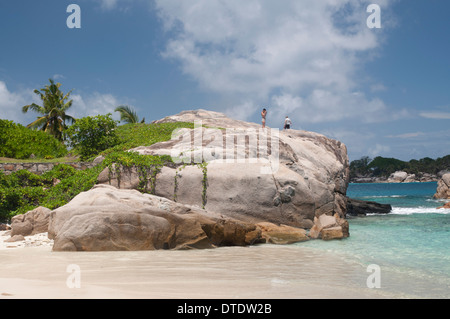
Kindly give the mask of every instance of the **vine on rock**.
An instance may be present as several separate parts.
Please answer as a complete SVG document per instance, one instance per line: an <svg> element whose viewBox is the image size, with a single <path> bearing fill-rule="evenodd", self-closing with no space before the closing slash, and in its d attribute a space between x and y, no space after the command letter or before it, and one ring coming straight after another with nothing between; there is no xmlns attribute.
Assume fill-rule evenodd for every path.
<svg viewBox="0 0 450 319"><path fill-rule="evenodd" d="M203 176L202 181L202 208L204 209L207 202L207 189L208 185L207 170L207 162L202 161L204 162L197 164L197 167L201 169L202 171Z"/></svg>
<svg viewBox="0 0 450 319"><path fill-rule="evenodd" d="M171 161L170 157L164 156L142 155L136 152L125 152L115 152L108 155L105 159L104 164L109 168L109 181L111 184L111 177L113 172L114 172L118 182L118 186L120 189L121 174L123 169L130 169L136 167L139 178L138 190L142 192L147 193L155 194L156 188L156 176L161 170L164 164Z"/></svg>
<svg viewBox="0 0 450 319"><path fill-rule="evenodd" d="M121 178L122 172L126 169L131 170L132 168L136 168L139 179L138 190L144 193L156 194L156 180L157 175L165 164L174 164L169 156L164 156L142 155L136 152L119 151L108 154L103 163L109 170L109 183L111 184L113 173L116 178L118 183L118 188L120 188ZM195 165L202 171L202 208L205 208L207 201L207 189L208 185L207 168L207 162L203 162ZM175 170L174 184L174 191L173 200L177 202L177 193L179 185L178 181L181 176L180 171L185 168L187 164L184 164Z"/></svg>

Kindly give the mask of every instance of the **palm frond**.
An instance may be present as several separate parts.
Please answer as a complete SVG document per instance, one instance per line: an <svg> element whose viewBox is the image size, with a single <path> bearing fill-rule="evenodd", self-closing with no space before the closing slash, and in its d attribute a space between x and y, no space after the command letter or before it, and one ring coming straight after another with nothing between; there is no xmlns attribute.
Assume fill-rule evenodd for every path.
<svg viewBox="0 0 450 319"><path fill-rule="evenodd" d="M38 117L36 120L31 123L27 125L27 128L32 128L36 129L37 128L43 128L41 129L45 131L46 129L47 118L46 116L41 116L43 117Z"/></svg>
<svg viewBox="0 0 450 319"><path fill-rule="evenodd" d="M120 114L120 120L126 123L138 123L139 121L139 119L137 113L129 106L125 105L121 105L121 106L116 107L115 112L119 112Z"/></svg>

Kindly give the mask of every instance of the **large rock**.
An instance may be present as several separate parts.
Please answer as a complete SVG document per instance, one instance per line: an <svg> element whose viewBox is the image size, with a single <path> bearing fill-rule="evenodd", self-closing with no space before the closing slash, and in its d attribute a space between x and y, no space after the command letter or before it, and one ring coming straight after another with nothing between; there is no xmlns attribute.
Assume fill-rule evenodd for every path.
<svg viewBox="0 0 450 319"><path fill-rule="evenodd" d="M345 216L347 204L345 195L347 190L349 171L346 146L340 142L312 132L292 130L284 131L260 129L260 125L231 119L220 113L201 110L183 112L156 122L187 121L191 122L201 120L203 125L208 127L199 127L193 130L185 129L179 131L170 141L158 143L148 147L139 147L132 150L141 154L156 155L170 155L182 162L178 168L164 167L157 176L155 194L181 203L202 207L205 203L205 209L239 220L252 223L266 222L300 228L311 228L314 223L314 217L324 214ZM110 172L106 168L99 177L99 182L123 188L136 189L139 182L138 169L120 169L120 183L115 169ZM185 162L197 164L203 160L207 162L207 180L204 179L203 171L195 165L180 166Z"/></svg>
<svg viewBox="0 0 450 319"><path fill-rule="evenodd" d="M242 246L268 242L283 244L306 240L308 239L303 229L296 229L286 226L267 223L258 225L241 221L193 206L177 203L165 198L139 192L135 190L125 190L106 185L98 185L89 191L81 193L66 205L51 212L48 233L49 238L54 240L53 251L89 251L175 249L202 248L235 245Z"/></svg>
<svg viewBox="0 0 450 319"><path fill-rule="evenodd" d="M368 214L389 214L392 210L392 206L389 204L381 204L376 202L359 200L350 198L347 198L347 215L354 216L364 216Z"/></svg>
<svg viewBox="0 0 450 319"><path fill-rule="evenodd" d="M434 198L439 199L450 199L450 173L448 173L444 175L443 174L442 178L438 181L437 190L435 194L434 193Z"/></svg>
<svg viewBox="0 0 450 319"><path fill-rule="evenodd" d="M40 233L44 233L48 231L48 227L50 214L51 210L47 208L43 207L39 207L35 209L24 214L14 216L11 220L11 236L20 235L25 236L34 235Z"/></svg>

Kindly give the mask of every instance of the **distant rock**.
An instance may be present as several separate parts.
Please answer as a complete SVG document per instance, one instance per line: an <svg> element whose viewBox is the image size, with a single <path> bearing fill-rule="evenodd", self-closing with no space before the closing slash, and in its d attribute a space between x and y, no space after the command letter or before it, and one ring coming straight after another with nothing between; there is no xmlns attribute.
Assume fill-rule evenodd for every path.
<svg viewBox="0 0 450 319"><path fill-rule="evenodd" d="M392 180L400 182L404 181L408 176L408 173L407 173L403 171L396 171L388 178L391 180Z"/></svg>
<svg viewBox="0 0 450 319"><path fill-rule="evenodd" d="M397 171L393 173L389 176L387 182L394 183L398 183L405 182L405 181L409 176L407 172L401 171ZM411 179L410 177L409 179Z"/></svg>
<svg viewBox="0 0 450 319"><path fill-rule="evenodd" d="M444 174L440 180L438 181L437 190L435 194L434 193L434 198L439 199L450 199L450 173L446 173L448 174Z"/></svg>
<svg viewBox="0 0 450 319"><path fill-rule="evenodd" d="M347 215L352 216L364 216L368 214L387 214L391 212L392 208L390 204L381 204L376 202L370 201L366 201L347 198Z"/></svg>

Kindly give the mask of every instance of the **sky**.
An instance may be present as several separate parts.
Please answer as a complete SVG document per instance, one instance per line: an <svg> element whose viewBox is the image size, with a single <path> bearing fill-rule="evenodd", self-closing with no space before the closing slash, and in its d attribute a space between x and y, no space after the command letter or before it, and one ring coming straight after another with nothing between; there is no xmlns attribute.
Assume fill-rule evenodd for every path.
<svg viewBox="0 0 450 319"><path fill-rule="evenodd" d="M262 107L268 110L267 123L269 127L282 129L284 117L289 116L293 123L292 128L317 132L339 140L347 146L350 161L366 156L394 157L405 161L427 157L436 158L450 154L450 21L448 17L450 2L445 0L193 0L18 0L0 2L0 118L27 125L37 117L36 112L21 113L22 106L40 102L33 90L43 88L50 78L62 84L61 89L64 93L71 91L72 106L67 113L77 118L110 113L118 120L120 115L113 110L120 105L130 105L147 123L186 110L201 109L222 112L233 118L260 123ZM79 5L79 19L74 19L74 11L66 9L72 4ZM374 16L375 11L367 10L370 4L378 5L380 16ZM68 20L81 23L79 28L69 28ZM380 23L380 28L370 28L368 21Z"/></svg>

